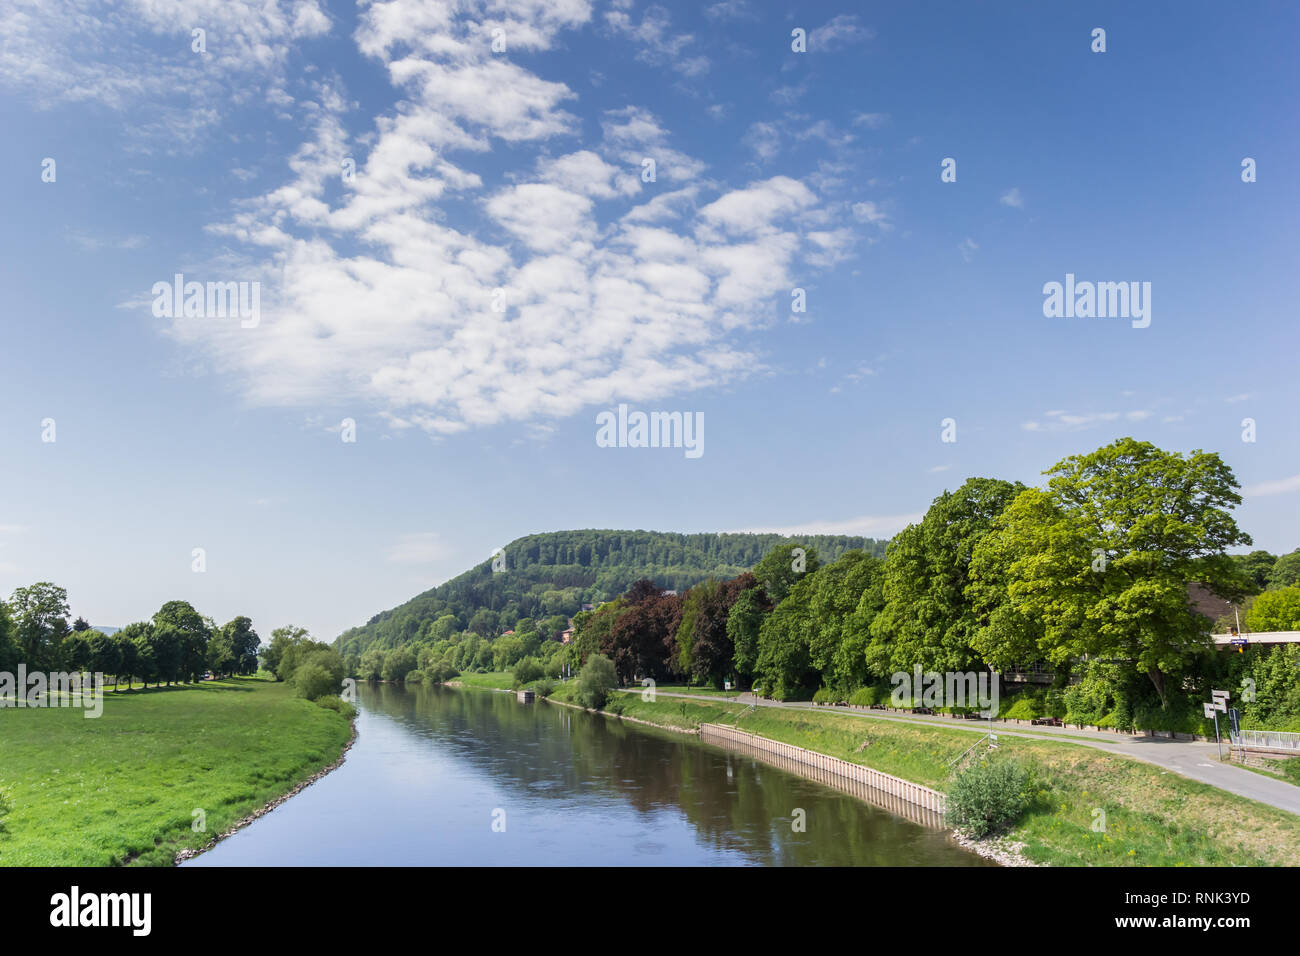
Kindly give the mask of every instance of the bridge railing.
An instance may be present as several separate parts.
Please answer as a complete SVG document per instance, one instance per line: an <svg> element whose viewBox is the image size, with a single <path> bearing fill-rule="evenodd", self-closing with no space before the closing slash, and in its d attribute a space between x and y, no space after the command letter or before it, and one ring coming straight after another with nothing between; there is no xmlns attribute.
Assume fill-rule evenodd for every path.
<svg viewBox="0 0 1300 956"><path fill-rule="evenodd" d="M1249 750L1253 749L1268 750L1293 750L1300 754L1300 733L1292 732L1257 730L1242 730L1231 734L1232 745L1238 747Z"/></svg>

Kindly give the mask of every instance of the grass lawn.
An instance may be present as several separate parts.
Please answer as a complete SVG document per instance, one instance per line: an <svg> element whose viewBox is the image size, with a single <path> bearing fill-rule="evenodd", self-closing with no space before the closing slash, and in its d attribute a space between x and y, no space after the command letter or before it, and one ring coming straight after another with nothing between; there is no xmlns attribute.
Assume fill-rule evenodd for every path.
<svg viewBox="0 0 1300 956"><path fill-rule="evenodd" d="M1014 738L1003 735L998 756L1018 758L1032 771L1031 808L1009 836L1025 844L1024 855L1033 861L1055 865L1184 866L1295 865L1300 859L1300 817L1226 792L1133 759L1059 741ZM953 777L948 764L979 738L969 731L898 723L830 712L748 707L702 697L699 701L661 697L652 703L633 693L615 696L611 705L627 716L688 729L704 722L732 723L748 731L858 763L944 791ZM556 688L555 699L572 702L573 683ZM1105 832L1092 830L1101 810L1105 815Z"/></svg>
<svg viewBox="0 0 1300 956"><path fill-rule="evenodd" d="M296 697L287 685L256 678L236 678L192 685L106 694L102 717L88 720L80 708L0 709L0 788L7 792L13 812L0 819L0 865L115 865L130 861L168 866L179 849L199 846L338 758L351 733L349 721L338 713ZM195 808L206 813L206 832L192 832Z"/></svg>

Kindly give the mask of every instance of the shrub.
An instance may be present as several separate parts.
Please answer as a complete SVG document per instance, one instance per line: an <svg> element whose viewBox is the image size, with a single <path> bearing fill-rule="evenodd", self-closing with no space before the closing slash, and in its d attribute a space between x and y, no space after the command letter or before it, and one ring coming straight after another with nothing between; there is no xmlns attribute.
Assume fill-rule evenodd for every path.
<svg viewBox="0 0 1300 956"><path fill-rule="evenodd" d="M888 702L890 694L889 688L876 685L856 689L849 697L849 703L862 706L868 706Z"/></svg>
<svg viewBox="0 0 1300 956"><path fill-rule="evenodd" d="M356 716L357 711L354 705L338 696L330 695L325 695L312 700L318 706L338 712L346 718L350 720Z"/></svg>
<svg viewBox="0 0 1300 956"><path fill-rule="evenodd" d="M578 703L589 709L601 709L608 699L609 693L617 684L615 669L611 661L603 655L592 655L579 673L577 689L575 695Z"/></svg>
<svg viewBox="0 0 1300 956"><path fill-rule="evenodd" d="M1007 707L1001 716L1005 719L1018 720L1030 720L1037 719L1043 716L1042 701L1028 694L1020 694L1009 707Z"/></svg>
<svg viewBox="0 0 1300 956"><path fill-rule="evenodd" d="M423 683L426 679L426 673L418 668L408 672L404 679L406 683Z"/></svg>
<svg viewBox="0 0 1300 956"><path fill-rule="evenodd" d="M947 792L948 821L950 825L966 831L979 838L995 833L1013 824L1028 807L1030 786L1029 774L1019 762L1008 758L987 757L958 774Z"/></svg>
<svg viewBox="0 0 1300 956"><path fill-rule="evenodd" d="M545 676L544 670L540 662L535 657L525 657L516 663L513 670L514 682L515 687L519 687Z"/></svg>
<svg viewBox="0 0 1300 956"><path fill-rule="evenodd" d="M554 691L556 686L554 682L548 678L539 681L535 686L535 692L538 697L545 698L549 697Z"/></svg>
<svg viewBox="0 0 1300 956"><path fill-rule="evenodd" d="M291 680L297 696L311 700L328 695L338 695L342 683L321 664L312 659L296 667Z"/></svg>

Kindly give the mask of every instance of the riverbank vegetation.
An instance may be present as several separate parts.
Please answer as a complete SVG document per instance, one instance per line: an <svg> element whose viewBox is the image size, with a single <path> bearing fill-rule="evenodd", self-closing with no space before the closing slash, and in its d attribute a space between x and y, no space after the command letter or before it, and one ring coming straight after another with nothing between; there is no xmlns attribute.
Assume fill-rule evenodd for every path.
<svg viewBox="0 0 1300 956"><path fill-rule="evenodd" d="M900 674L1003 673L999 713L1012 719L1060 718L1070 723L1120 729L1212 733L1201 708L1213 689L1229 689L1246 728L1300 730L1300 645L1217 650L1210 631L1230 627L1300 629L1300 551L1279 557L1258 550L1230 557L1226 551L1252 543L1230 514L1240 500L1234 474L1216 453L1177 454L1128 438L1051 466L1044 489L993 478L972 478L935 499L921 520L903 530L885 549L845 547L847 539L779 539L735 575L708 574L684 591L646 574L608 601L567 616L509 616L517 608L551 613L571 607L560 601L507 604L492 622L479 614L483 607L448 603L453 593L466 601L494 600L491 591L524 586L484 564L456 587L406 611L399 631L389 616L337 641L350 672L369 679L444 681L456 675L513 670L520 685L539 671L551 680L574 675L594 653L608 657L624 687L646 680L720 691L726 683L779 699L870 704L889 701ZM626 539L616 532L577 532L555 540L553 549L536 536L518 553L525 567L600 566L600 547L624 571L644 557L651 569L674 536ZM699 536L731 562L757 553L731 536ZM930 703L917 691L901 703L962 710L962 701Z"/></svg>
<svg viewBox="0 0 1300 956"><path fill-rule="evenodd" d="M170 865L180 849L197 848L337 760L351 737L350 715L300 699L290 684L254 677L233 677L189 686L140 688L106 693L102 716L89 720L80 708L25 708L0 711L0 792L6 794L12 811L0 821L0 866L44 866Z"/></svg>
<svg viewBox="0 0 1300 956"><path fill-rule="evenodd" d="M890 543L884 558L853 550L824 565L812 544L778 546L746 573L729 580L704 582L680 596L641 580L619 598L575 619L574 652L579 661L596 652L610 657L624 685L643 679L721 687L726 680L778 699L878 703L888 700L900 674L1035 673L1048 685L1021 684L1024 694L1002 696L1001 713L1012 718L1060 717L1074 724L1212 734L1201 707L1213 688L1231 688L1245 726L1300 730L1300 646L1251 647L1238 654L1217 650L1208 638L1215 622L1192 602L1198 591L1237 601L1264 587L1251 610L1276 627L1300 628L1300 615L1290 616L1293 560L1258 552L1230 558L1225 549L1251 543L1229 513L1240 500L1234 475L1216 454L1173 454L1125 438L1086 455L1070 457L1050 468L1045 490L996 479L974 478L936 499L920 522L909 526Z"/></svg>
<svg viewBox="0 0 1300 956"><path fill-rule="evenodd" d="M999 735L998 759L1008 760L1025 773L1024 801L1013 799L1018 819L1005 833L1030 861L1050 865L1176 866L1292 865L1300 855L1300 824L1294 814L1227 793L1138 760L1066 742ZM678 698L633 691L614 693L603 711L682 730L697 730L701 723L728 723L753 733L866 766L949 793L956 779L955 764L978 737L969 731L826 711L747 706L706 697ZM577 681L569 681L556 688L551 700L576 706Z"/></svg>

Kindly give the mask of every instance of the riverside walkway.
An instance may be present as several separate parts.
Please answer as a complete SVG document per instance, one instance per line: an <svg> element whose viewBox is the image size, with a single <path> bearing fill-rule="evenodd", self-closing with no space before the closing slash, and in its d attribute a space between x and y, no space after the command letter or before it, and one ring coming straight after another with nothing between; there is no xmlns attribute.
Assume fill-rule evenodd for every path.
<svg viewBox="0 0 1300 956"><path fill-rule="evenodd" d="M920 715L815 705L810 702L782 702L759 697L751 693L730 696L677 693L667 690L656 690L656 696L720 702L837 714L866 719L931 726L982 734L992 731L1000 735L1073 743L1144 761L1164 769L1243 797L1300 815L1300 787L1229 764L1219 762L1215 743L1067 728L1032 727L1005 720L961 720L939 715ZM630 688L624 692L641 694L644 689Z"/></svg>

